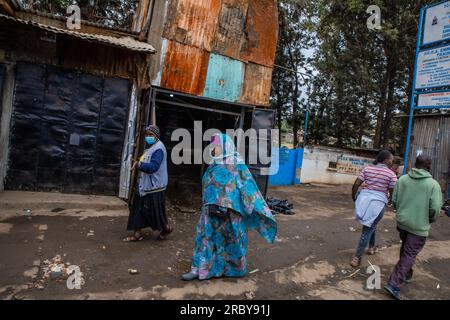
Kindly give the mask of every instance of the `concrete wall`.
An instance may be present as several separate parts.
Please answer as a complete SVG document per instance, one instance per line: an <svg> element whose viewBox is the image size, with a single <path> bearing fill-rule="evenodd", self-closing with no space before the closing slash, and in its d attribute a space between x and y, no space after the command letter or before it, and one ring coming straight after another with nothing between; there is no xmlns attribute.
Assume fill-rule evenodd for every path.
<svg viewBox="0 0 450 320"><path fill-rule="evenodd" d="M330 162L337 162L344 157L351 157L351 158L365 163L366 165L373 161L373 159L369 158L358 157L351 152L346 150L322 147L309 147L304 150L301 178L301 183L313 183L336 184L353 184L360 171L358 166L354 166L358 171L358 173L341 173L334 169L329 169Z"/></svg>
<svg viewBox="0 0 450 320"><path fill-rule="evenodd" d="M14 85L14 74L15 76L14 68L14 64L4 64L5 68L6 67L3 84L3 89L1 93L2 112L1 116L0 131L0 191L4 191L4 180L6 176L7 171L9 148L10 121L12 116Z"/></svg>

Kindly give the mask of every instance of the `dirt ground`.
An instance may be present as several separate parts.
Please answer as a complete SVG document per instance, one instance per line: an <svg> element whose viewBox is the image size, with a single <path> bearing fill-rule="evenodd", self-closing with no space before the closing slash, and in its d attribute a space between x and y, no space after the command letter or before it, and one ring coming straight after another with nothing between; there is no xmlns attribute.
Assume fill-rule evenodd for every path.
<svg viewBox="0 0 450 320"><path fill-rule="evenodd" d="M114 211L66 210L62 208L48 212L36 211L29 217L20 212L10 214L0 213L0 299L290 299L390 299L383 291L366 289L367 269L372 264L380 267L383 287L398 257L400 243L393 219L393 211L388 212L378 227L377 241L381 249L377 256L365 256L360 270L349 267L349 263L359 238L361 228L353 218L353 203L350 198L350 186L303 185L298 187L272 187L268 195L294 202L295 216L277 216L279 231L275 244L269 245L253 231L249 236L249 275L241 279L218 279L207 281L181 282L180 275L189 270L198 210L191 210L198 205L198 197L192 197L186 189L186 201L167 203L169 216L175 227L174 233L165 241L156 240L158 234L148 231L145 241L137 243L124 243L120 240L126 236L127 211ZM450 219L442 216L433 227L425 249L418 257L413 282L404 286L402 292L407 299L450 299ZM65 280L49 279L39 288L35 285L42 276L44 261L59 254L64 262L79 266L85 282L79 290L68 290ZM129 274L129 268L138 270L137 274Z"/></svg>

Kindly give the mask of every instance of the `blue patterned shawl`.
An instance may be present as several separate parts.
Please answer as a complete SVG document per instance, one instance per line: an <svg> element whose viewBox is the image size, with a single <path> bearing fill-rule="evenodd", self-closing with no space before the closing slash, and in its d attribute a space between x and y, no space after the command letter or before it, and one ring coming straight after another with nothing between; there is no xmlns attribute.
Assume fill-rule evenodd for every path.
<svg viewBox="0 0 450 320"><path fill-rule="evenodd" d="M202 180L203 192L203 204L213 204L232 209L242 215L245 219L248 228L256 230L267 242L272 243L276 237L277 229L277 223L263 197L251 173L240 156L236 151L232 140L227 134L220 134L219 137L223 152L221 156L215 158L205 173Z"/></svg>

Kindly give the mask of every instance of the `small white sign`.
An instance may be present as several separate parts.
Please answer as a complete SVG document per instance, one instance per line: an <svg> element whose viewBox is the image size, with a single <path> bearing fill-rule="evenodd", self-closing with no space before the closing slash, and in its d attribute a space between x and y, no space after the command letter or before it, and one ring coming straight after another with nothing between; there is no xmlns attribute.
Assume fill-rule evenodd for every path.
<svg viewBox="0 0 450 320"><path fill-rule="evenodd" d="M441 41L446 39L450 39L450 1L448 1L432 7L431 7L426 10L424 26L423 45Z"/></svg>
<svg viewBox="0 0 450 320"><path fill-rule="evenodd" d="M423 94L420 94L418 98L418 102L417 107L420 108L429 108L436 107L434 108L450 107L450 91L448 92L439 92Z"/></svg>
<svg viewBox="0 0 450 320"><path fill-rule="evenodd" d="M450 86L450 45L424 50L419 53L416 78L416 89L425 89L446 86Z"/></svg>

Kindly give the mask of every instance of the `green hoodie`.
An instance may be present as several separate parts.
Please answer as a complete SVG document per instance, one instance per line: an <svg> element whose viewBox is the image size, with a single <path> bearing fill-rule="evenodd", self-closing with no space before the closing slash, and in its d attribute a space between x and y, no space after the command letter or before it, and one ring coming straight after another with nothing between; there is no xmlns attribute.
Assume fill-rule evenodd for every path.
<svg viewBox="0 0 450 320"><path fill-rule="evenodd" d="M393 203L396 210L396 217L398 228L420 236L428 237L431 223L435 221L439 215L442 205L442 192L439 183L433 179L431 175L427 170L414 168L406 175L401 177L396 184L392 198Z"/></svg>

